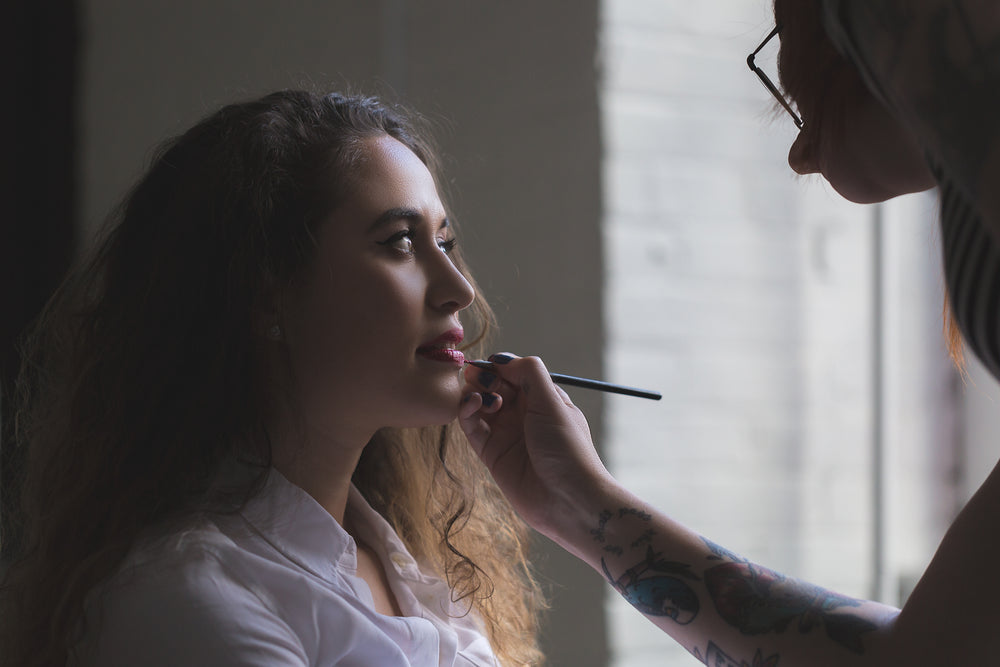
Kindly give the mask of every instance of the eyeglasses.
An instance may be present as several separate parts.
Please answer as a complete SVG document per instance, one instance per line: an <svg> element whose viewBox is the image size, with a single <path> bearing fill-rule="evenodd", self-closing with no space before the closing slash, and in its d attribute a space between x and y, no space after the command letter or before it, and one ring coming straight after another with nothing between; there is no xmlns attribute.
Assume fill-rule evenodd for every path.
<svg viewBox="0 0 1000 667"><path fill-rule="evenodd" d="M764 48L766 44L780 32L781 26L776 26L761 43L747 58L747 63L749 67L757 76L774 97L789 114L792 118L797 128L801 129L803 126L803 121L793 109L783 94L773 83L764 71L755 65L754 58Z"/></svg>

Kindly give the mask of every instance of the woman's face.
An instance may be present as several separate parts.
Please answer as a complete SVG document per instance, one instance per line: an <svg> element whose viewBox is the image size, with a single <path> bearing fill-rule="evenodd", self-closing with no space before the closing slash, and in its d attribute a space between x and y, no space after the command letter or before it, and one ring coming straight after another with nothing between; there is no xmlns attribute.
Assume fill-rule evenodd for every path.
<svg viewBox="0 0 1000 667"><path fill-rule="evenodd" d="M462 354L453 349L463 339L458 313L474 301L474 290L449 257L453 236L431 174L417 156L396 139L386 136L367 140L367 155L356 172L348 193L318 231L316 256L300 280L290 289L281 308L281 324L291 363L293 396L308 428L331 434L342 431L367 437L383 426L419 426L446 423L455 417L459 400Z"/></svg>

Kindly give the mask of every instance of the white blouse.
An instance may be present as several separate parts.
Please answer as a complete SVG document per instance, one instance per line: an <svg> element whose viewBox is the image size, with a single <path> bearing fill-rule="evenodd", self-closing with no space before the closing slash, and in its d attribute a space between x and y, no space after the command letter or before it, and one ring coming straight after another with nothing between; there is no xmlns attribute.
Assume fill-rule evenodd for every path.
<svg viewBox="0 0 1000 667"><path fill-rule="evenodd" d="M77 664L109 666L142 665L151 667L184 665L298 667L309 665L376 666L494 666L498 663L474 615L450 601L450 589L443 580L423 572L390 526L352 486L346 511L362 540L377 552L404 617L377 614L367 583L357 576L357 556L355 540L311 497L272 468L265 489L237 515L207 519L189 530L144 543L132 552L117 575L90 600L88 620L98 622L80 652Z"/></svg>

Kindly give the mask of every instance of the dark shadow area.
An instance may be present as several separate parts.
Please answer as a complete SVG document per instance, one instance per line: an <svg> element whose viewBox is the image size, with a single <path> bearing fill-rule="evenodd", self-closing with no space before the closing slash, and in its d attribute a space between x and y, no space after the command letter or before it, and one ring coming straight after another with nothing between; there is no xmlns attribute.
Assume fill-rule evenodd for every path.
<svg viewBox="0 0 1000 667"><path fill-rule="evenodd" d="M37 3L21 1L9 5L0 26L0 48L5 94L0 109L0 126L5 129L4 149L0 154L0 198L5 212L0 224L0 343L0 518L3 528L0 557L9 558L16 548L19 535L10 520L17 506L14 480L23 455L13 441L12 393L20 364L17 342L26 327L37 315L71 262L75 241L75 109L78 41L78 8L72 0Z"/></svg>

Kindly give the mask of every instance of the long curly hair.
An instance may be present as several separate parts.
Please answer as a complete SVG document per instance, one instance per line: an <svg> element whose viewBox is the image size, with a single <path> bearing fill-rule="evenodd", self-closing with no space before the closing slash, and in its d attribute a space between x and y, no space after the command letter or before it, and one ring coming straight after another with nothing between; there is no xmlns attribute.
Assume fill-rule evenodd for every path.
<svg viewBox="0 0 1000 667"><path fill-rule="evenodd" d="M419 117L370 97L283 90L253 101L226 106L160 148L147 172L115 212L90 259L73 270L51 299L24 344L24 363L18 385L16 446L27 448L17 515L5 517L5 539L17 534L16 556L0 587L0 662L6 665L62 665L85 632L84 598L115 572L141 532L204 512L234 512L262 488L271 463L271 449L261 418L267 398L262 390L260 311L314 257L316 228L342 197L367 139L388 134L410 148L438 178L438 161ZM353 479L361 492L387 518L410 548L449 581L455 597L481 616L496 653L504 664L539 664L538 617L545 604L528 563L528 533L454 424L442 427L380 431L368 445ZM463 314L478 332L470 346L474 355L494 325L494 316L482 298ZM235 461L254 470L251 480L234 486L222 472ZM459 252L454 262L469 277Z"/></svg>

